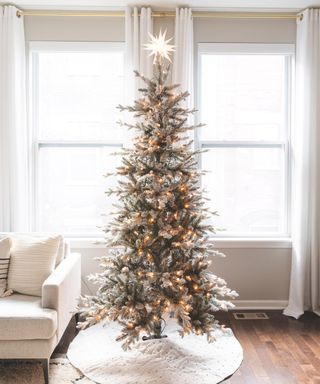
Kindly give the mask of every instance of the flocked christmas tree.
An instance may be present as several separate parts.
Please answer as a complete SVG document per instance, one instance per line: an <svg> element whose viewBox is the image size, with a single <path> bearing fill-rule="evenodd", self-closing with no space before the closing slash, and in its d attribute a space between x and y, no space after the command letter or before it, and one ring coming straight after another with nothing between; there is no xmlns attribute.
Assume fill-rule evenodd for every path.
<svg viewBox="0 0 320 384"><path fill-rule="evenodd" d="M136 72L146 86L140 90L141 96L132 106L119 108L134 113L136 124L123 124L139 132L134 140L134 148L124 150L122 164L115 173L121 176L118 187L108 192L118 195L119 209L113 221L104 231L110 236L106 247L115 249L110 256L101 258L102 273L91 276L91 280L100 285L96 295L83 297L80 311L85 318L78 326L85 328L103 320L119 321L122 327L118 340L123 340L125 350L143 334L151 338L162 338L165 320L170 312L181 327L181 337L192 332L198 335L206 334L209 341L214 340L213 330L220 326L214 316L216 311L226 310L233 305L227 300L235 298L237 294L226 286L226 282L209 271L210 257L221 254L213 248L208 236L215 230L207 221L211 215L206 207L199 185L200 172L197 168L197 152L192 150L192 141L188 141L187 132L199 126L187 126L188 115L193 112L180 105L188 96L188 92L175 92L179 85L167 85L170 66L168 62L170 52L174 49L165 39L165 34L160 34L158 38L152 37L152 43L147 47L154 56L153 79L148 79Z"/></svg>

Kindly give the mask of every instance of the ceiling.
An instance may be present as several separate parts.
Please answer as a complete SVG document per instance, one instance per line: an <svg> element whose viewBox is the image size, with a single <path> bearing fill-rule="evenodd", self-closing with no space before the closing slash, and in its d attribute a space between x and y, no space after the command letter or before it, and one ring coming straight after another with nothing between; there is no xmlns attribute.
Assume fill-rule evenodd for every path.
<svg viewBox="0 0 320 384"><path fill-rule="evenodd" d="M173 8L177 6L189 6L195 9L207 8L218 10L240 10L254 10L263 11L290 10L294 11L313 6L320 6L320 0L233 0L150 0L68 0L12 0L15 5L24 9L81 9L103 10L104 9L120 9L128 5L148 5L152 6L156 9L166 9Z"/></svg>

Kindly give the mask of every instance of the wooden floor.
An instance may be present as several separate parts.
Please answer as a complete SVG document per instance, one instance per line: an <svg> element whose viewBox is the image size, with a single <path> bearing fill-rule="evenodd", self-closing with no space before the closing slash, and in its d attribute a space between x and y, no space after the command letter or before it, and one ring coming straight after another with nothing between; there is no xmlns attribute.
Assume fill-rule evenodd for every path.
<svg viewBox="0 0 320 384"><path fill-rule="evenodd" d="M280 311L266 311L270 320L235 320L232 313L217 314L217 318L227 326L232 328L244 350L244 360L239 370L230 378L222 383L227 384L320 384L320 318L311 313L305 314L301 319L297 320L283 316ZM66 353L69 344L75 336L74 321L69 326L54 354Z"/></svg>

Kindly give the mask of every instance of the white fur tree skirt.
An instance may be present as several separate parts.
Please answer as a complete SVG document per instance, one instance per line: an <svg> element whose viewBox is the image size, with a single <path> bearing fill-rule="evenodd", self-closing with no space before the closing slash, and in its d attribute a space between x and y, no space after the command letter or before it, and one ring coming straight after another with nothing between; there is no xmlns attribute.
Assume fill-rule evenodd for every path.
<svg viewBox="0 0 320 384"><path fill-rule="evenodd" d="M214 384L233 374L239 367L243 358L243 351L241 346L230 329L225 332L219 331L215 333L217 340L211 344L207 343L205 336L190 335L182 339L177 332L178 326L174 323L167 326L164 333L169 337L155 340L140 341L132 346L132 350L122 351L121 343L114 340L120 332L120 328L112 322L104 327L99 324L80 332L70 345L67 355L71 363L90 379L101 384Z"/></svg>

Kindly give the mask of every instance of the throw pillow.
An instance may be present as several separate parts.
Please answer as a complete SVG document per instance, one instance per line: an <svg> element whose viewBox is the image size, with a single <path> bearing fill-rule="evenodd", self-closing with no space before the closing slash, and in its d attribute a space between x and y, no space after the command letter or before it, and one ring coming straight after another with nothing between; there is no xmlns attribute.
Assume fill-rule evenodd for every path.
<svg viewBox="0 0 320 384"><path fill-rule="evenodd" d="M45 238L22 236L11 236L12 240L11 257L8 276L8 288L16 292L27 295L40 296L42 295L42 287L43 283L52 272L54 270L60 243L63 240L61 236L54 236Z"/></svg>
<svg viewBox="0 0 320 384"><path fill-rule="evenodd" d="M7 286L7 281L8 271L10 259L10 253L11 245L12 243L10 238L4 238L0 240L0 297L2 297L6 296L9 292L6 290Z"/></svg>
<svg viewBox="0 0 320 384"><path fill-rule="evenodd" d="M9 236L16 237L26 237L41 238L54 237L60 235L55 233L35 232L16 232L11 234L7 233L6 232L5 237ZM59 245L58 253L57 255L55 267L57 267L60 263L66 256L67 255L66 250L66 245L64 240L62 240ZM0 235L1 237L1 232Z"/></svg>

